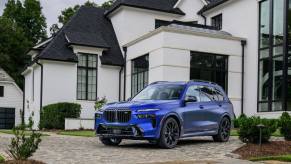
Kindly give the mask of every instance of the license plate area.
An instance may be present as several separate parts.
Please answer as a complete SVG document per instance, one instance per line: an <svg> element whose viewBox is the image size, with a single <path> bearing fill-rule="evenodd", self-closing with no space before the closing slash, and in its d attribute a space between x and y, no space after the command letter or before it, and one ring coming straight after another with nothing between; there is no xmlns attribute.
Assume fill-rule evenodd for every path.
<svg viewBox="0 0 291 164"><path fill-rule="evenodd" d="M112 129L113 134L121 134L122 130L121 132L121 129Z"/></svg>

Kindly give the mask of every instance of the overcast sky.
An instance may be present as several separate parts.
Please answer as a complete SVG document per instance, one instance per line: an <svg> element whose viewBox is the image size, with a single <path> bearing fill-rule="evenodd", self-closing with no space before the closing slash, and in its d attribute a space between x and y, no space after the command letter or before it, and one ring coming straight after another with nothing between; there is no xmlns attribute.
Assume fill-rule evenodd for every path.
<svg viewBox="0 0 291 164"><path fill-rule="evenodd" d="M48 30L52 24L59 22L58 21L57 17L60 15L61 11L62 10L68 7L74 6L74 5L78 4L82 4L89 0L40 0L41 4L43 8L42 11L46 18ZM0 15L2 15L3 11L4 7L5 9L5 3L9 0L0 0ZM98 4L101 4L107 0L90 0L91 2L93 1ZM49 29L48 31L48 36L49 34Z"/></svg>

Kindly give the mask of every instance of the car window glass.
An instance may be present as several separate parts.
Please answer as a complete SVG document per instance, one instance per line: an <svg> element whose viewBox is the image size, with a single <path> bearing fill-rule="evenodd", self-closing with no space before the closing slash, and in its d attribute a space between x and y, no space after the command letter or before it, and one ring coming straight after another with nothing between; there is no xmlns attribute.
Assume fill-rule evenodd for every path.
<svg viewBox="0 0 291 164"><path fill-rule="evenodd" d="M216 95L217 100L215 101L224 101L224 97L220 90L219 90L215 88L214 91L215 96Z"/></svg>
<svg viewBox="0 0 291 164"><path fill-rule="evenodd" d="M192 86L191 86L187 89L186 96L186 97L190 96L194 96L193 97L195 96L197 98L197 102L200 102L200 96L199 87L194 85Z"/></svg>
<svg viewBox="0 0 291 164"><path fill-rule="evenodd" d="M200 93L201 101L203 100L203 102L207 102L212 101L210 100L216 101L217 98L213 91L213 88L212 87L204 86L200 86L200 90L201 94Z"/></svg>

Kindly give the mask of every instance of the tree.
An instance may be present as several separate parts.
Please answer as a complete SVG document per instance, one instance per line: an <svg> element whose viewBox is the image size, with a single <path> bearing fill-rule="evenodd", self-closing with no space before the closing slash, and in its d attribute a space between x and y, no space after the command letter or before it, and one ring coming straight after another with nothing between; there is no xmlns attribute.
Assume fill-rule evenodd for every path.
<svg viewBox="0 0 291 164"><path fill-rule="evenodd" d="M18 27L16 23L9 19L5 17L0 17L0 51L0 66L10 74L14 79L18 85L22 87L22 84L23 80L21 76L21 73L28 59L25 53L28 50L31 43L26 37L22 29L23 28Z"/></svg>
<svg viewBox="0 0 291 164"><path fill-rule="evenodd" d="M18 26L22 28L25 35L32 45L31 46L44 39L47 37L46 32L46 20L43 14L42 13L42 7L40 6L40 2L37 0L24 0L23 4L22 1L18 0L8 0L8 1L4 10L3 15L3 16L12 20L17 23Z"/></svg>
<svg viewBox="0 0 291 164"><path fill-rule="evenodd" d="M104 2L101 6L102 8L107 10L108 9L112 6L115 1L116 0L111 0Z"/></svg>

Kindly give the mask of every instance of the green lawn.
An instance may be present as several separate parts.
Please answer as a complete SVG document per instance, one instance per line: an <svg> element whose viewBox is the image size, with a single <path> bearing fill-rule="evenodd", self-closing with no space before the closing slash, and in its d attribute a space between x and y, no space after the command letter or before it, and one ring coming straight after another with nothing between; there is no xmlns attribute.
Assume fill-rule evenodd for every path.
<svg viewBox="0 0 291 164"><path fill-rule="evenodd" d="M5 158L0 155L0 163L4 163L5 160L3 159Z"/></svg>
<svg viewBox="0 0 291 164"><path fill-rule="evenodd" d="M96 135L95 136L95 131L89 130L85 130L79 131L81 130L77 131L78 130L74 131L62 131L57 133L57 134L62 135L76 136L89 137L95 137Z"/></svg>
<svg viewBox="0 0 291 164"><path fill-rule="evenodd" d="M11 134L13 134L13 131L11 130L5 130L7 129L3 130L5 129L0 129L0 133ZM30 135L31 133L31 131L25 131L24 134L26 135ZM42 136L48 136L50 135L44 134L42 132Z"/></svg>
<svg viewBox="0 0 291 164"><path fill-rule="evenodd" d="M284 155L280 156L276 156L264 157L253 158L249 160L253 161L266 161L271 160L280 161L287 162L291 162L291 155Z"/></svg>
<svg viewBox="0 0 291 164"><path fill-rule="evenodd" d="M272 134L272 136L277 137L282 137L282 135L281 135L279 130L276 131L276 132ZM238 133L236 129L232 129L234 130L231 130L231 136L238 136Z"/></svg>

